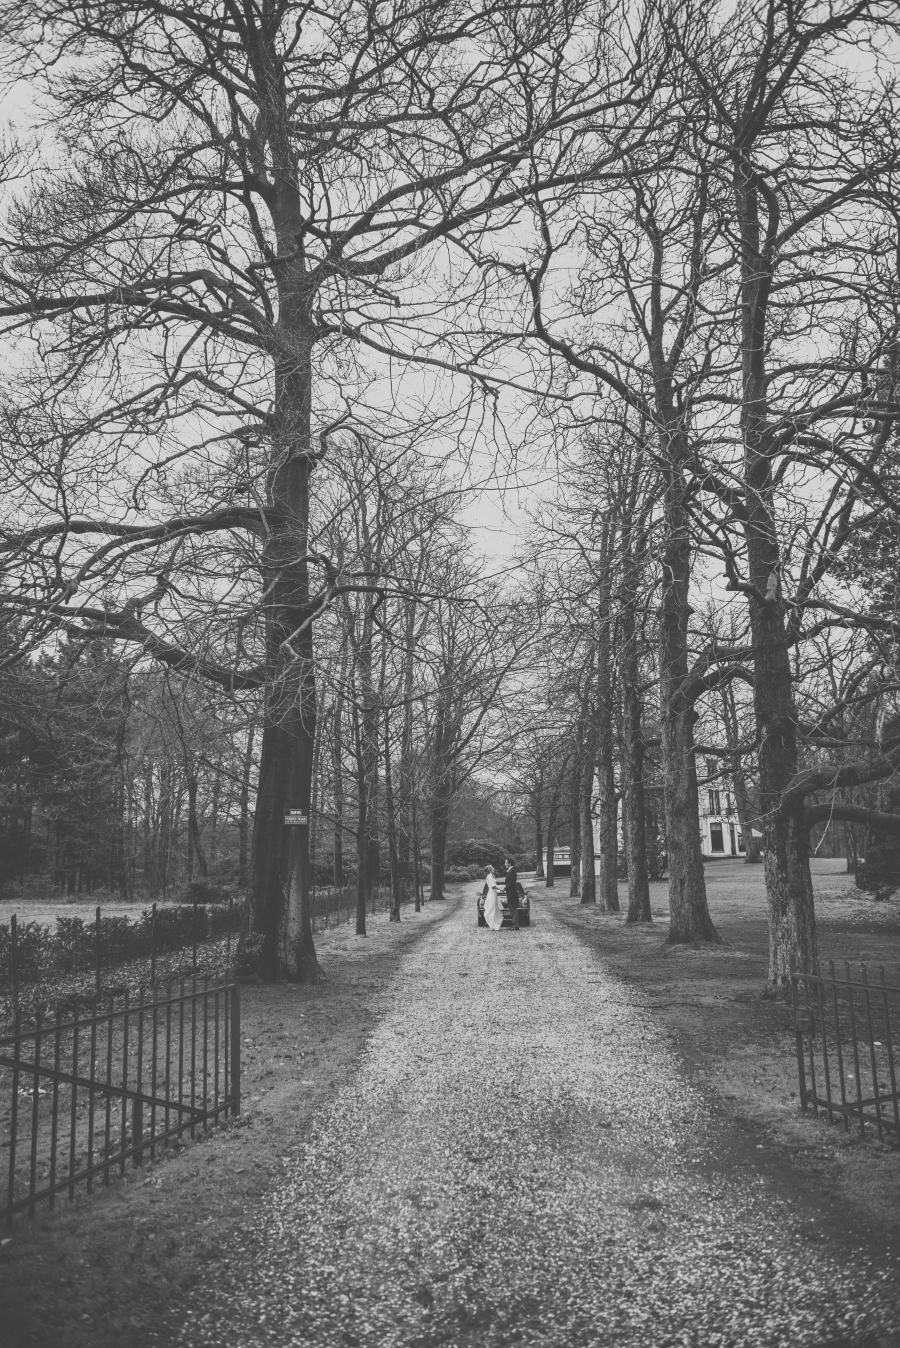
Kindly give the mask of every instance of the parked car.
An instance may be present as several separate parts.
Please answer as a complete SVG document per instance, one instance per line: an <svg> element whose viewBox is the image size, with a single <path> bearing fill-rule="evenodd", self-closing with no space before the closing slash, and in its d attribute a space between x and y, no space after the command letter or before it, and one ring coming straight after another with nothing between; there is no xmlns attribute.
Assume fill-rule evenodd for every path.
<svg viewBox="0 0 900 1348"><path fill-rule="evenodd" d="M528 894L519 881L517 887L519 898L519 927L530 927L530 902ZM485 893L483 884L477 892L477 926L482 927L488 926L484 915ZM513 920L504 889L498 887L503 915L503 926L513 926Z"/></svg>

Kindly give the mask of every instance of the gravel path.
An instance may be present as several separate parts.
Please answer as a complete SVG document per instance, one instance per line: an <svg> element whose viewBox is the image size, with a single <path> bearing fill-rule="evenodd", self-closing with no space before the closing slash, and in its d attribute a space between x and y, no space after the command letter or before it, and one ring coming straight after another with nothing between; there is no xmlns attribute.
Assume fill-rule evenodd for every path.
<svg viewBox="0 0 900 1348"><path fill-rule="evenodd" d="M439 1345L637 1346L812 1345L845 1334L857 1342L871 1330L886 1344L900 1328L895 1265L809 1241L809 1217L778 1197L769 1178L720 1158L721 1127L680 1072L666 1033L635 991L624 987L544 905L536 905L535 927L522 932L477 930L465 895L429 923L389 984L371 989L373 1028L368 1055L308 1136L283 1160L284 1174L223 1268L195 1289L176 1341L188 1345L428 1348Z"/></svg>

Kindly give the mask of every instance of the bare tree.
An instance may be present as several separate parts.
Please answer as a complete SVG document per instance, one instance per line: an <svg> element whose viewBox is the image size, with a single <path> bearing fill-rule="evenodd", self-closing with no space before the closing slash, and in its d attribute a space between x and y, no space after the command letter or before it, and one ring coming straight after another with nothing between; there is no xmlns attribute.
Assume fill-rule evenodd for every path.
<svg viewBox="0 0 900 1348"><path fill-rule="evenodd" d="M314 621L351 580L309 548L310 484L335 422L344 418L348 344L381 359L430 359L449 368L460 363L435 322L408 323L407 314L422 314L430 277L416 260L455 239L460 263L489 217L516 218L525 188L570 182L573 147L608 121L628 123L632 78L609 83L605 54L627 27L601 4L516 10L503 5L398 5L388 19L356 1L312 11L293 0L246 8L224 0L173 6L150 0L81 5L36 0L0 9L8 58L44 95L46 161L6 214L0 307L8 332L28 331L41 354L7 394L5 441L26 524L8 540L5 612L25 616L29 641L55 628L130 642L179 673L195 672L229 690L261 688L265 694L253 847L253 903L266 977L318 978L311 926L309 831L283 827L288 806L309 816L315 732ZM458 308L472 291L445 273L450 254L432 266L433 290ZM40 476L48 456L60 465L51 487ZM477 326L462 363L485 344Z"/></svg>

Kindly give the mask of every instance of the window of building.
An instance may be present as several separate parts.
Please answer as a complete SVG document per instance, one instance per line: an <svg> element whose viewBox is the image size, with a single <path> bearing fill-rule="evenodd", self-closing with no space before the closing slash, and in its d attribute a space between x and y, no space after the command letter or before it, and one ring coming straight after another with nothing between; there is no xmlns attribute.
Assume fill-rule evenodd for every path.
<svg viewBox="0 0 900 1348"><path fill-rule="evenodd" d="M711 851L714 852L724 853L724 847L723 828L720 823L712 823L710 826L710 835Z"/></svg>
<svg viewBox="0 0 900 1348"><path fill-rule="evenodd" d="M719 790L711 790L708 792L709 806L709 812L712 814L721 814L721 794Z"/></svg>

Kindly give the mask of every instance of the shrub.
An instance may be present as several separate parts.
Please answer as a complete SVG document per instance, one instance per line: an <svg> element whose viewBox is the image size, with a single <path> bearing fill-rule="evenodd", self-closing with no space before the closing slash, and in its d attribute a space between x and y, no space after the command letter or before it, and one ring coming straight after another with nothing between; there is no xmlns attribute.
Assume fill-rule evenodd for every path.
<svg viewBox="0 0 900 1348"><path fill-rule="evenodd" d="M877 898L882 898L888 895L900 885L900 846L892 843L870 843L866 850L863 862L857 866L856 884L860 889L872 891Z"/></svg>
<svg viewBox="0 0 900 1348"><path fill-rule="evenodd" d="M445 861L447 867L464 868L475 866L484 870L489 864L501 869L506 851L503 842L495 839L480 839L470 838L448 843L446 852Z"/></svg>
<svg viewBox="0 0 900 1348"><path fill-rule="evenodd" d="M35 922L17 925L17 973L19 983L39 981L52 959L49 941L50 929ZM0 979L8 984L12 982L12 947L11 924L0 925Z"/></svg>
<svg viewBox="0 0 900 1348"><path fill-rule="evenodd" d="M449 883L455 883L481 879L484 879L485 869L486 868L476 865L465 867L448 867L445 872L445 880Z"/></svg>
<svg viewBox="0 0 900 1348"><path fill-rule="evenodd" d="M185 901L189 903L212 904L227 903L230 896L227 888L208 879L202 879L187 885Z"/></svg>
<svg viewBox="0 0 900 1348"><path fill-rule="evenodd" d="M55 929L34 922L17 925L17 980L20 985L39 981L54 973L70 973L94 970L97 960L97 924L80 918L59 917ZM156 914L155 946L158 955L192 946L196 926L196 940L201 942L215 938L240 929L242 909L240 905L209 904L160 906ZM136 920L123 917L101 918L99 934L101 967L105 968L150 955L153 939L151 910L145 910ZM12 953L11 924L1 924L0 929L0 983L10 984L12 980Z"/></svg>

